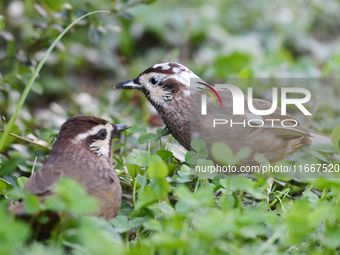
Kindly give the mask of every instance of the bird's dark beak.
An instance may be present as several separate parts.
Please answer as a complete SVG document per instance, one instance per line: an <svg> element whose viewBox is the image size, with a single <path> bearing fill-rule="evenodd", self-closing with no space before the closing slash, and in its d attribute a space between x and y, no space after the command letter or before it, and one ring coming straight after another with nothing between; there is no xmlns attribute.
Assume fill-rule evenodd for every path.
<svg viewBox="0 0 340 255"><path fill-rule="evenodd" d="M132 125L128 124L116 124L115 127L115 133L118 133L128 129L132 127Z"/></svg>
<svg viewBox="0 0 340 255"><path fill-rule="evenodd" d="M115 89L136 89L140 90L142 86L142 85L135 82L135 80L127 80L129 81L125 81L120 83L113 87Z"/></svg>

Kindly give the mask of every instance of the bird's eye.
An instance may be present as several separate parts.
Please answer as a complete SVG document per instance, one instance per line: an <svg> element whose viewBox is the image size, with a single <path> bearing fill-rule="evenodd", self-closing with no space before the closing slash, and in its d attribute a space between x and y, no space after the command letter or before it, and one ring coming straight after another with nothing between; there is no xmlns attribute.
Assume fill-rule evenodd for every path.
<svg viewBox="0 0 340 255"><path fill-rule="evenodd" d="M150 80L149 80L151 84L156 85L158 83L158 79L154 77L151 77Z"/></svg>
<svg viewBox="0 0 340 255"><path fill-rule="evenodd" d="M107 133L106 129L102 129L97 133L97 137L101 140L102 140L106 139Z"/></svg>

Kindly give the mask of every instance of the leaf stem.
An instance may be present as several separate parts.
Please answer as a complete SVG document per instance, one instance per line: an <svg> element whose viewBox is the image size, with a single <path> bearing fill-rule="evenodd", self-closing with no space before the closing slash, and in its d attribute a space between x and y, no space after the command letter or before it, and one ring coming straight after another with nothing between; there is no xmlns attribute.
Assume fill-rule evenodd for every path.
<svg viewBox="0 0 340 255"><path fill-rule="evenodd" d="M31 143L38 146L42 147L46 149L51 150L51 148L47 146L45 146L43 145L33 141L26 138L24 138L11 132L8 132L8 134L16 138L26 142ZM4 129L0 129L0 132L5 132L5 130Z"/></svg>
<svg viewBox="0 0 340 255"><path fill-rule="evenodd" d="M66 28L63 31L53 42L45 53L43 57L37 66L25 88L21 97L16 107L15 111L8 124L3 136L2 137L0 141L0 152L1 152L5 144L7 138L13 126L19 112L22 107L29 92L33 85L35 80L39 74L39 73L45 62L56 45L61 39L68 30L79 21L89 15L96 13L104 12L108 13L108 11L95 11L86 14L77 19L73 22Z"/></svg>

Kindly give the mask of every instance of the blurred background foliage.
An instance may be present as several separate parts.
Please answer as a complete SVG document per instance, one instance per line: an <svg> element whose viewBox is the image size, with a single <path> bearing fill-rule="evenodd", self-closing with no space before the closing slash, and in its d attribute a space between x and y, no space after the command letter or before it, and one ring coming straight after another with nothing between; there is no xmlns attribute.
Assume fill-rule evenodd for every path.
<svg viewBox="0 0 340 255"><path fill-rule="evenodd" d="M29 239L29 225L14 220L5 210L9 201L21 198L20 191L33 166L38 170L49 153L48 149L10 137L0 158L0 254L81 254L108 254L112 253L139 254L243 254L331 254L340 247L339 206L340 180L311 179L300 182L287 180L276 183L268 202L263 195L267 186L265 180L229 179L201 180L190 176L187 166L174 159L168 149L178 143L168 136L161 138L164 124L142 95L133 91L116 91L111 88L119 82L133 78L146 68L156 63L174 61L184 64L203 79L216 78L338 78L340 70L340 2L335 0L285 1L186 0L163 1L143 0L123 1L101 0L1 0L0 6L0 124L3 130L13 113L22 92L43 54L65 27L78 17L94 10L106 10L112 13L91 15L75 25L59 42L42 69L16 121L12 133L34 140L46 147L52 144L61 124L70 116L82 114L98 116L119 123L130 123L136 126L124 134L114 145L117 162L116 167L123 182L124 199L119 216L109 223L89 216L79 216L79 208L60 202L61 207L54 208L74 215L64 231L54 236L45 244ZM329 134L340 122L340 84L335 82L324 86L311 86L312 94L319 100L312 109L314 120L303 122L309 128ZM316 160L329 162L330 151L313 151ZM308 151L291 156L291 162L300 162ZM32 203L33 211L48 210L46 206ZM79 201L83 198L71 193L66 200ZM222 195L216 199L213 193L222 188ZM172 178L166 177L169 172L175 173ZM156 134L141 137L147 132ZM127 164L127 171L121 166Z"/></svg>

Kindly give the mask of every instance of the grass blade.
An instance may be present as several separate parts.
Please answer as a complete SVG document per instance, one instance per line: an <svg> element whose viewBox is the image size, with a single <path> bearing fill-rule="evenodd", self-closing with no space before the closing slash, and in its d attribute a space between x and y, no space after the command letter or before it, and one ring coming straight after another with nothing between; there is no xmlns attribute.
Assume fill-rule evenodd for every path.
<svg viewBox="0 0 340 255"><path fill-rule="evenodd" d="M18 103L14 113L10 120L0 141L0 152L2 150L6 140L13 126L19 112L24 103L27 96L34 82L45 62L48 57L56 45L68 30L79 21L87 16L91 15L92 14L104 12L108 13L110 12L106 11L100 10L102 11L96 11L88 13L84 15L72 22L69 26L65 28L61 34L56 38L45 53L43 57L37 66L34 72L25 88L21 97Z"/></svg>

